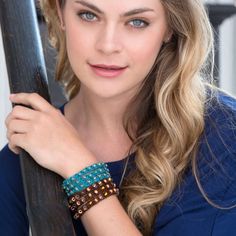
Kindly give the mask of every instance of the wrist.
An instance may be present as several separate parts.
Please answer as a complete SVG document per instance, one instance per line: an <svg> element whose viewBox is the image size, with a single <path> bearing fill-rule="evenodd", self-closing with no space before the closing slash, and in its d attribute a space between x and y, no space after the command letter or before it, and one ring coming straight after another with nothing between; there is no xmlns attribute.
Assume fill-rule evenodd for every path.
<svg viewBox="0 0 236 236"><path fill-rule="evenodd" d="M76 154L75 156L70 155L72 156L66 158L65 162L62 163L60 174L64 179L66 179L81 171L82 169L86 168L86 167L94 164L98 162L97 161L95 157L90 153L88 152L81 154L81 151L80 154Z"/></svg>

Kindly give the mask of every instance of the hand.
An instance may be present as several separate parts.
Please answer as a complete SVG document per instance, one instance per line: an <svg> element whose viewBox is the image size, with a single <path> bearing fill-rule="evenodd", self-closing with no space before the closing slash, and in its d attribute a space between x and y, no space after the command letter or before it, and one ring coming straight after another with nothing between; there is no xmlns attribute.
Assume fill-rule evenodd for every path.
<svg viewBox="0 0 236 236"><path fill-rule="evenodd" d="M38 94L34 93L29 94L25 93L11 94L10 99L12 103L26 105L32 107L33 109L19 105L16 105L6 119L7 135L9 142L9 147L14 153L19 154L20 148L21 148L28 152L35 160L38 164L57 173L66 178L77 172L86 166L96 162L95 158L91 154L84 146L81 142L78 133L75 129L66 119L61 112L52 106Z"/></svg>

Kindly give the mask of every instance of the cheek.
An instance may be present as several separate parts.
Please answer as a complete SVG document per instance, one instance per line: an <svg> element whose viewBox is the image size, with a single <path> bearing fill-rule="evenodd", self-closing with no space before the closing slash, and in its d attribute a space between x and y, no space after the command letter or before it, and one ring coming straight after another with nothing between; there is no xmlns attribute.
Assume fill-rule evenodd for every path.
<svg viewBox="0 0 236 236"><path fill-rule="evenodd" d="M129 48L131 48L130 55L132 55L133 62L134 62L139 65L140 65L140 69L143 68L147 69L145 70L150 70L155 61L156 57L157 57L161 47L163 43L163 39L162 35L156 35L156 37L147 37L144 41L143 39L138 42L132 44L133 46Z"/></svg>
<svg viewBox="0 0 236 236"><path fill-rule="evenodd" d="M89 54L89 49L91 52L91 48L93 43L94 36L94 32L89 31L87 28L82 26L83 25L78 26L78 22L74 21L71 21L66 28L66 41L68 57L75 60L79 60L80 58L84 57Z"/></svg>
<svg viewBox="0 0 236 236"><path fill-rule="evenodd" d="M68 60L69 60L71 68L78 78L80 78L84 75L81 74L81 70L78 68L82 68L83 64L82 62L86 59L86 54L88 54L89 53L87 47L86 49L87 45L83 42L87 42L85 41L84 41L83 37L78 37L82 34L79 34L76 30L76 34L73 30L74 29L67 29L66 36L66 44Z"/></svg>

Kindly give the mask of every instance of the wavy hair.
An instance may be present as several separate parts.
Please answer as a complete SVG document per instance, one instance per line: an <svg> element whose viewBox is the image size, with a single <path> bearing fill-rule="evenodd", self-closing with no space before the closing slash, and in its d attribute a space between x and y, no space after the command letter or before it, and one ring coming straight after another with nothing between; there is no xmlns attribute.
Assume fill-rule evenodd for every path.
<svg viewBox="0 0 236 236"><path fill-rule="evenodd" d="M159 0L163 5L166 13L168 24L173 33L171 40L163 45L150 72L145 79L139 92L132 100L128 107L124 120L124 126L133 141L132 150L136 151L135 162L137 168L124 180L119 198L130 217L145 235L151 235L155 218L160 208L180 182L184 172L190 164L195 168L194 160L198 146L198 140L204 129L204 107L206 99L206 88L202 74L206 75L212 72L209 61L210 54L213 58L213 34L202 0ZM56 70L56 80L63 82L69 98L73 98L79 92L80 82L71 69L66 50L64 33L61 29L56 7L56 0L41 0L41 4L48 26L51 42L58 52L58 58ZM66 0L58 0L62 8Z"/></svg>

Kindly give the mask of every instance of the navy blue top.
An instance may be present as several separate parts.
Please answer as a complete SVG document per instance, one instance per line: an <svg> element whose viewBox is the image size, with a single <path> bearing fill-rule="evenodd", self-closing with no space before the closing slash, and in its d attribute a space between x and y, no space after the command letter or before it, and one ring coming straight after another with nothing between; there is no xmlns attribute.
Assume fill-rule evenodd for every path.
<svg viewBox="0 0 236 236"><path fill-rule="evenodd" d="M199 149L197 157L198 173L202 187L207 196L215 203L223 207L228 207L236 204L236 100L224 94L219 94L218 98L213 100L210 107L206 108L205 121L205 130L199 142ZM215 207L209 204L205 199L197 186L195 178L193 176L191 166L186 171L182 184L174 191L172 195L164 204L155 220L153 236L229 236L236 235L236 208L226 210ZM10 151L6 145L0 153L0 235L5 236L24 236L28 235L28 224L24 194L19 161L19 157ZM118 185L124 165L124 161L115 161L108 164L112 177ZM74 221L75 228L78 235L87 235L86 234L80 221Z"/></svg>

